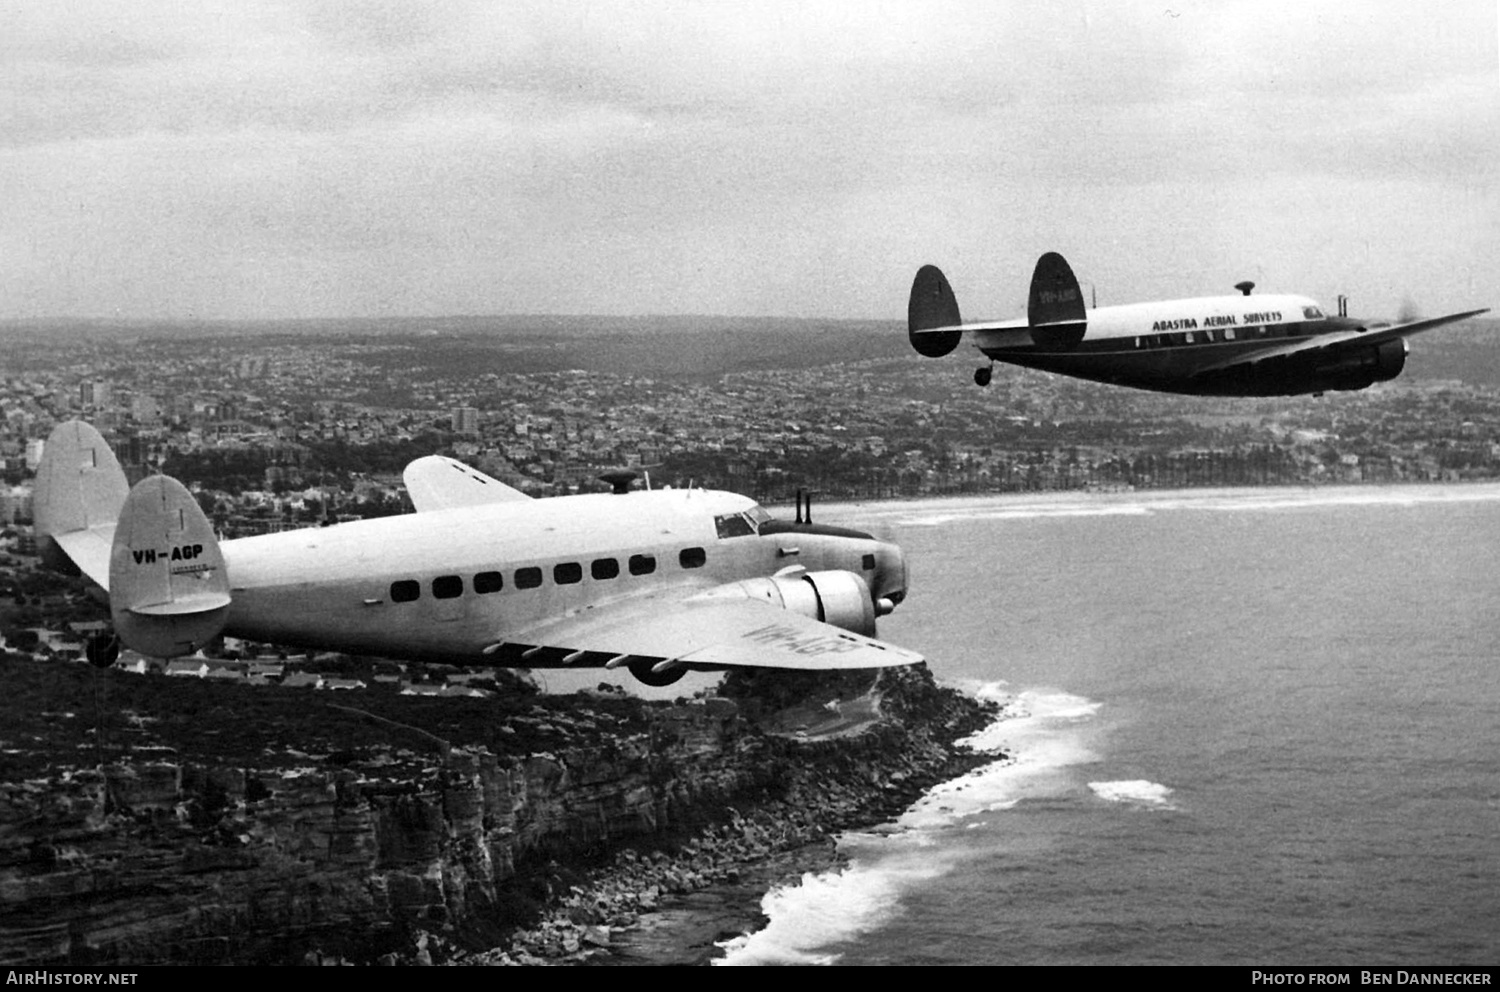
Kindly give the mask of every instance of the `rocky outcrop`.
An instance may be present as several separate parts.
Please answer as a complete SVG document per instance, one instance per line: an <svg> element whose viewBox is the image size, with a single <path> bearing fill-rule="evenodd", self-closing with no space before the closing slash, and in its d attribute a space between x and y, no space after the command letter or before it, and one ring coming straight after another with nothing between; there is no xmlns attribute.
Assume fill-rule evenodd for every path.
<svg viewBox="0 0 1500 992"><path fill-rule="evenodd" d="M763 856L896 811L929 784L975 762L951 743L990 718L980 705L934 688L924 669L891 677L880 688L888 716L835 739L764 731L765 701L743 685L738 696L645 705L631 719L594 712L584 697L575 710L546 712L556 746L517 754L478 744L425 752L388 746L287 762L285 754L222 756L211 762L147 760L118 761L0 783L0 964L153 963L487 960L480 950L507 961L583 953L603 946L666 896L733 879Z"/></svg>

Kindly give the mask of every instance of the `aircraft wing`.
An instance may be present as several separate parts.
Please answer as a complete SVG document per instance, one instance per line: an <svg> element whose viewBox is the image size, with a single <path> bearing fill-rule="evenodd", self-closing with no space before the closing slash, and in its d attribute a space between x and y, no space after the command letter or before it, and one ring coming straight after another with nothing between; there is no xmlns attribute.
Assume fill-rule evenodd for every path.
<svg viewBox="0 0 1500 992"><path fill-rule="evenodd" d="M403 480L415 509L420 512L487 505L495 503L531 499L527 495L455 459L433 455L419 458L408 464L403 472Z"/></svg>
<svg viewBox="0 0 1500 992"><path fill-rule="evenodd" d="M506 642L606 654L616 659L656 659L705 668L745 667L815 670L844 670L916 664L924 659L917 653L847 631L758 600L743 598L735 582L704 591L676 588L628 598L586 609L572 616L543 623L512 633Z"/></svg>
<svg viewBox="0 0 1500 992"><path fill-rule="evenodd" d="M1265 360L1325 349L1337 351L1354 341L1359 348L1371 348L1399 338L1403 338L1488 312L1488 307L1431 318L1426 318L1369 330L1348 330L1301 338L1229 359L1198 369L1197 374L1222 371L1227 369L1257 364Z"/></svg>

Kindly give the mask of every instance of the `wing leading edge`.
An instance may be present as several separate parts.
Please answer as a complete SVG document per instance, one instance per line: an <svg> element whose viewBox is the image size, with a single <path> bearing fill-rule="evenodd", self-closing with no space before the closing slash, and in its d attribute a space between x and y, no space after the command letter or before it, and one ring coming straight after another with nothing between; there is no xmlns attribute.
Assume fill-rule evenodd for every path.
<svg viewBox="0 0 1500 992"><path fill-rule="evenodd" d="M915 664L924 660L920 654L758 601L738 597L731 584L676 600L662 593L621 600L511 634L506 641L633 658L656 659L705 668L745 667L814 670L849 670Z"/></svg>
<svg viewBox="0 0 1500 992"><path fill-rule="evenodd" d="M1275 346L1199 368L1195 374L1216 373L1239 367L1246 368L1267 360L1326 349L1336 352L1347 346L1356 346L1362 349L1376 347L1388 342L1457 322L1488 312L1488 307L1430 318L1426 318L1372 330L1349 330L1305 338Z"/></svg>

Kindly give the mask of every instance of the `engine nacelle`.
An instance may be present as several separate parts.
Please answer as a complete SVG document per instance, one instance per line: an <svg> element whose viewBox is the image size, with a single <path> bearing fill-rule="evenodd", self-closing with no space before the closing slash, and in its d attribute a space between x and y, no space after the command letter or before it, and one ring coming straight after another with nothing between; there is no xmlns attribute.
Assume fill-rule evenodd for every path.
<svg viewBox="0 0 1500 992"><path fill-rule="evenodd" d="M1327 388L1352 390L1363 389L1375 382L1384 382L1395 378L1403 371L1408 351L1408 345L1405 339L1398 338L1351 354L1336 362L1319 365L1314 373L1320 382L1326 383Z"/></svg>
<svg viewBox="0 0 1500 992"><path fill-rule="evenodd" d="M1375 363L1375 381L1387 381L1395 378L1403 371L1408 353L1408 342L1404 338L1384 343L1378 348Z"/></svg>
<svg viewBox="0 0 1500 992"><path fill-rule="evenodd" d="M842 570L827 570L751 579L729 584L714 592L719 596L735 588L747 598L763 600L777 606L851 632L871 637L876 635L876 610L872 595L864 578L856 573Z"/></svg>

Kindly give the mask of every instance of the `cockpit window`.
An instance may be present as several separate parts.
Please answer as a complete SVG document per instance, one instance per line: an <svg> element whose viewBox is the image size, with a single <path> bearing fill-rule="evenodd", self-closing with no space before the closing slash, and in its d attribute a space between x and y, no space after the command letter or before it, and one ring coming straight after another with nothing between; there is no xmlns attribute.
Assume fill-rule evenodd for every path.
<svg viewBox="0 0 1500 992"><path fill-rule="evenodd" d="M722 539L743 536L755 535L758 531L744 513L718 515L715 520L718 537Z"/></svg>
<svg viewBox="0 0 1500 992"><path fill-rule="evenodd" d="M1303 307L1304 318L1310 320L1323 319L1324 315L1318 307L1314 306Z"/></svg>
<svg viewBox="0 0 1500 992"><path fill-rule="evenodd" d="M761 506L756 504L746 511L746 515L756 525L757 531L760 526L773 519L772 515Z"/></svg>

